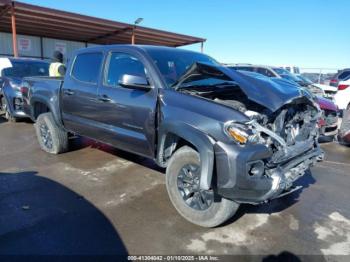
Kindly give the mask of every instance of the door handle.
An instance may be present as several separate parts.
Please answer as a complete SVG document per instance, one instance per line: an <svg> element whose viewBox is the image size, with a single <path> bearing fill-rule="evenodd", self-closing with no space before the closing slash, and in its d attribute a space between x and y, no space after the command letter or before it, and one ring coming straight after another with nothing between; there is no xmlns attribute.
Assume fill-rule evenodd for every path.
<svg viewBox="0 0 350 262"><path fill-rule="evenodd" d="M74 93L75 92L70 89L65 89L64 92L65 95L73 95Z"/></svg>
<svg viewBox="0 0 350 262"><path fill-rule="evenodd" d="M106 95L100 95L102 96L98 96L98 100L102 102L112 102L112 99L110 98Z"/></svg>

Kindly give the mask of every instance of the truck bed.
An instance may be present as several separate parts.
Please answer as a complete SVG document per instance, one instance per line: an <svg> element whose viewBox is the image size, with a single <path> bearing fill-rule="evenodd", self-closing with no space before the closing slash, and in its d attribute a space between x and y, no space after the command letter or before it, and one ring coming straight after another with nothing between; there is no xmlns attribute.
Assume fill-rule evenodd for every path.
<svg viewBox="0 0 350 262"><path fill-rule="evenodd" d="M51 101L51 105L55 107L55 108L59 108L58 104L59 100L58 98L60 94L60 90L63 83L64 82L62 77L28 77L24 79L23 85L29 90L22 95L25 101L24 106L24 111L34 120L32 109L36 101L35 102L32 98L35 93L35 101L41 98L44 100L48 99Z"/></svg>

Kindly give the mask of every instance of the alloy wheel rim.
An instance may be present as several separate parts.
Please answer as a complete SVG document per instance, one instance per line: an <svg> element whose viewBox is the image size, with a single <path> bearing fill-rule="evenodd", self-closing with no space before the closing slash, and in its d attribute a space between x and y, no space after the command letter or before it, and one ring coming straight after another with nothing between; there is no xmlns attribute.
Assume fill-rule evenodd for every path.
<svg viewBox="0 0 350 262"><path fill-rule="evenodd" d="M1 110L5 112L6 108L6 101L4 97L2 97L1 100Z"/></svg>
<svg viewBox="0 0 350 262"><path fill-rule="evenodd" d="M53 145L52 138L50 131L46 124L41 124L39 130L40 128L40 133L41 139L46 148L51 149L52 149Z"/></svg>
<svg viewBox="0 0 350 262"><path fill-rule="evenodd" d="M200 169L199 165L195 164L187 164L180 169L177 179L178 190L184 202L190 207L196 210L203 211L207 209L211 206L214 201L214 195L213 190L204 190L200 189Z"/></svg>
<svg viewBox="0 0 350 262"><path fill-rule="evenodd" d="M3 98L2 96L1 101L1 111L5 113L4 114L5 119L9 119L10 116L7 105L7 102L4 96Z"/></svg>

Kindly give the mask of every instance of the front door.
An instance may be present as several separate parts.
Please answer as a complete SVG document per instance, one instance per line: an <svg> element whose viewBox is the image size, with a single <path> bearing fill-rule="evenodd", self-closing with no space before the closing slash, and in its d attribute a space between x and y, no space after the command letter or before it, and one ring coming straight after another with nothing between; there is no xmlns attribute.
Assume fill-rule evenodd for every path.
<svg viewBox="0 0 350 262"><path fill-rule="evenodd" d="M97 116L103 136L103 141L125 150L153 158L154 157L156 109L157 99L157 90L152 83L155 82L149 77L147 64L142 57L137 54L116 51L109 53L106 62L103 79L98 89L98 98L100 101L99 111L96 112ZM155 88L147 91L122 87L119 82L124 74L148 78L149 83Z"/></svg>

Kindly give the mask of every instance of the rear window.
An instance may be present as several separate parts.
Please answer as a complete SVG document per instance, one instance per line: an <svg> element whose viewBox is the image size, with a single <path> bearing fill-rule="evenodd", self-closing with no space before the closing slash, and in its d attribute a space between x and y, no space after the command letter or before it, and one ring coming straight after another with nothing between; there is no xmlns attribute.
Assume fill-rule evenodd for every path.
<svg viewBox="0 0 350 262"><path fill-rule="evenodd" d="M12 66L4 69L2 71L2 76L11 77L19 77L19 78L35 76L48 76L49 74L49 64L45 62L37 61L12 61Z"/></svg>
<svg viewBox="0 0 350 262"><path fill-rule="evenodd" d="M98 81L100 71L103 58L103 54L101 53L85 53L76 56L71 74L71 76L80 81L88 83L96 84Z"/></svg>

